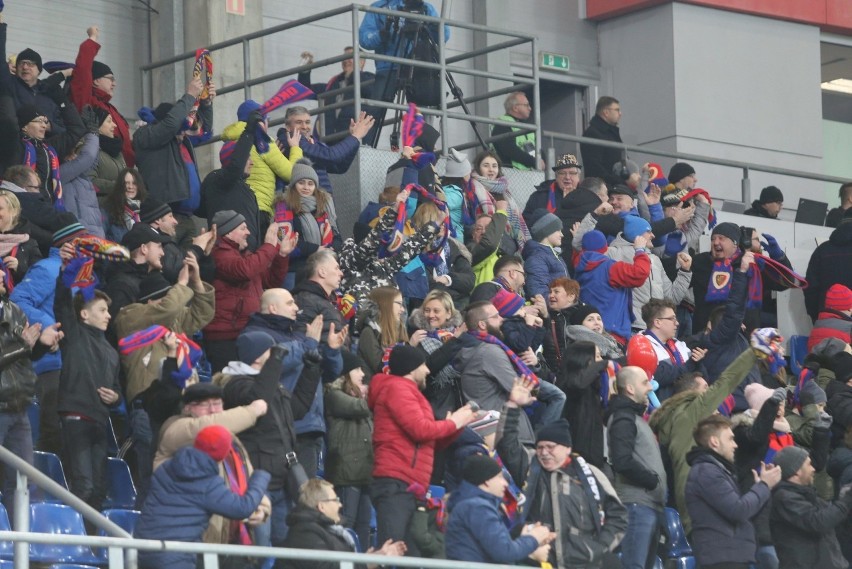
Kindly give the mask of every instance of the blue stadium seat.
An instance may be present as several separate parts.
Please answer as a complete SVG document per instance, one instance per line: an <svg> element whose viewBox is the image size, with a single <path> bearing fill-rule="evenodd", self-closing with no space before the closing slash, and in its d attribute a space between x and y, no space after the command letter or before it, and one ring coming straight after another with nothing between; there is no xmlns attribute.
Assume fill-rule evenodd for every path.
<svg viewBox="0 0 852 569"><path fill-rule="evenodd" d="M108 509L101 512L105 517L132 535L141 513L141 511L125 509ZM96 548L95 553L104 563L108 562L108 552L107 548ZM105 531L100 528L98 535L103 536L107 535Z"/></svg>
<svg viewBox="0 0 852 569"><path fill-rule="evenodd" d="M364 551L361 547L359 538L357 534L354 529L350 528L344 528L344 531L352 538L355 545L355 552L361 553Z"/></svg>
<svg viewBox="0 0 852 569"><path fill-rule="evenodd" d="M0 560L0 569L14 569L14 562L10 560Z"/></svg>
<svg viewBox="0 0 852 569"><path fill-rule="evenodd" d="M0 560L11 560L14 556L14 546L13 542L0 542ZM4 505L0 501L0 531L12 531L10 522L7 511ZM0 563L0 569L4 566Z"/></svg>
<svg viewBox="0 0 852 569"><path fill-rule="evenodd" d="M52 453L38 451L34 451L34 466L41 472L49 477L55 482L68 490L68 486L60 459L56 454ZM56 497L31 484L31 500L34 502L51 502L60 503L61 501Z"/></svg>
<svg viewBox="0 0 852 569"><path fill-rule="evenodd" d="M87 535L81 515L71 507L59 504L45 502L30 504L31 515L30 528L32 532L41 533L75 535L83 536ZM42 563L65 563L91 565L97 565L101 563L89 547L81 545L53 544L40 544L32 543L30 547L30 560Z"/></svg>
<svg viewBox="0 0 852 569"><path fill-rule="evenodd" d="M673 508L665 508L664 514L665 522L663 530L665 537L664 556L667 558L679 558L693 555L692 549L686 538L685 532L680 520L679 512Z"/></svg>
<svg viewBox="0 0 852 569"><path fill-rule="evenodd" d="M108 489L106 498L103 504L104 509L131 509L135 507L137 497L137 493L132 479L129 467L125 461L121 459L111 457L108 458L107 471Z"/></svg>
<svg viewBox="0 0 852 569"><path fill-rule="evenodd" d="M808 336L796 335L790 337L789 342L790 369L795 376L798 376L801 371L804 360L808 353L807 344Z"/></svg>
<svg viewBox="0 0 852 569"><path fill-rule="evenodd" d="M113 424L112 418L110 416L106 425L107 447L107 454L113 457L117 455L120 449L117 439Z"/></svg>

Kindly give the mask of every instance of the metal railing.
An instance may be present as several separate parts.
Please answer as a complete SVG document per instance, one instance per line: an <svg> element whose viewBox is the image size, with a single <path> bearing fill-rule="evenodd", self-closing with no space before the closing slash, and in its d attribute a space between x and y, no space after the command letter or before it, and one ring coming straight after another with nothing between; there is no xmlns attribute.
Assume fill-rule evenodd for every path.
<svg viewBox="0 0 852 569"><path fill-rule="evenodd" d="M130 534L62 486L3 446L0 446L0 461L16 470L16 486L15 490L12 526L16 534L28 532L30 519L29 494L29 481L80 512L82 516L96 527L111 535L123 538L132 538ZM29 565L29 550L26 542L15 540L14 563L15 569L27 569ZM128 548L127 553L128 568L136 569L136 557L134 549ZM110 551L110 568L114 569L113 557L118 557ZM119 567L124 567L122 559Z"/></svg>
<svg viewBox="0 0 852 569"><path fill-rule="evenodd" d="M538 40L536 36L504 29L418 14L389 10L356 4L352 4L206 46L211 53L233 46L242 45L243 67L243 81L234 84L217 87L217 95L243 90L244 98L250 98L250 87L259 85L350 59L349 55L343 54L304 65L292 67L258 77L251 77L250 42L347 13L351 13L351 25L354 69L358 69L362 58L440 71L442 84L446 73L451 73L508 82L512 84L465 99L466 103L480 101L504 95L525 86L532 86L533 123L513 123L512 127L524 131L536 131L536 141L541 141L538 66L532 64L532 77L524 77L475 69L453 65L464 60L529 43L531 61L536 62ZM362 12L404 18L438 26L438 62L422 61L361 51L359 36L359 16ZM455 28L512 38L485 47L448 57L445 50L444 30L447 25ZM419 109L423 114L439 117L441 132L447 132L447 123L450 119L470 122L477 125L507 125L502 120L454 111L462 103L448 100L447 90L441 88L439 109L425 108ZM361 73L353 73L353 86L344 88L352 90L353 98L336 104L324 105L310 111L312 116L346 106L354 106L355 116L367 105L374 108L405 111L407 107L386 101L361 97ZM142 66L143 99L150 105L154 105L153 72L166 66L194 60L195 54L193 50ZM284 121L279 119L269 124L275 127ZM537 154L541 157L541 150L537 147ZM216 142L217 137L207 143Z"/></svg>

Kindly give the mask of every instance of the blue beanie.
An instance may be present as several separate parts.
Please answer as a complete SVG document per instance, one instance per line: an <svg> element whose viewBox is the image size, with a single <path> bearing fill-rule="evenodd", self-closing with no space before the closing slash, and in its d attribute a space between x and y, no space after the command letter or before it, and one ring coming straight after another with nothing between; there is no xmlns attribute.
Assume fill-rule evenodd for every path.
<svg viewBox="0 0 852 569"><path fill-rule="evenodd" d="M607 248L607 242L606 238L602 232L597 230L592 230L585 234L582 239L582 246L584 251L595 251L604 252Z"/></svg>
<svg viewBox="0 0 852 569"><path fill-rule="evenodd" d="M624 217L624 228L622 232L623 235L626 240L632 243L637 237L651 230L651 227L648 221L641 217L634 215L628 215Z"/></svg>
<svg viewBox="0 0 852 569"><path fill-rule="evenodd" d="M254 363L262 354L275 345L276 342L272 336L262 331L250 331L244 333L239 336L236 343L237 353L239 360L246 364L250 365Z"/></svg>
<svg viewBox="0 0 852 569"><path fill-rule="evenodd" d="M238 107L237 112L237 117L239 121L247 122L250 114L254 111L260 109L260 104L253 100L250 99L245 101Z"/></svg>

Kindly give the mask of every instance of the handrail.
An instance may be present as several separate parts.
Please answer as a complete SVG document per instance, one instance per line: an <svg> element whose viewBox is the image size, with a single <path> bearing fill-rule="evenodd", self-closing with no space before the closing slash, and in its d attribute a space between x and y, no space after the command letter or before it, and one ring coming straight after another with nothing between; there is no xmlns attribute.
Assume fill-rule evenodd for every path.
<svg viewBox="0 0 852 569"><path fill-rule="evenodd" d="M842 184L850 181L849 178L838 177L748 162L707 156L690 153L671 151L636 145L631 145L615 142L549 131L543 131L543 136L550 137L555 139L610 148L620 149L635 152L712 164L781 175Z"/></svg>
<svg viewBox="0 0 852 569"><path fill-rule="evenodd" d="M61 499L65 503L80 512L84 518L109 534L127 538L132 537L128 532L104 516L98 511L79 498L33 466L13 453L4 446L0 446L0 461L24 474L38 487Z"/></svg>
<svg viewBox="0 0 852 569"><path fill-rule="evenodd" d="M93 536L83 536L60 534L47 534L30 532L0 531L0 541L8 541L32 543L49 543L83 545L91 547L126 548L149 551L165 551L182 552L209 555L229 555L243 557L269 557L285 559L337 562L344 564L362 563L404 567L423 567L429 569L458 569L461 563L457 561L407 557L393 557L366 553L334 552L318 550L188 542ZM508 565L491 564L472 562L464 562L465 569L509 569Z"/></svg>

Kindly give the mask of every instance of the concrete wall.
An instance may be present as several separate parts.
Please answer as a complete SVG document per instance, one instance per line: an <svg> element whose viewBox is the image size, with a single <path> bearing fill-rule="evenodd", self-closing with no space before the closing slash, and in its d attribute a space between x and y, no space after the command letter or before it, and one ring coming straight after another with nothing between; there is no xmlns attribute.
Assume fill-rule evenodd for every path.
<svg viewBox="0 0 852 569"><path fill-rule="evenodd" d="M815 27L674 3L608 21L600 25L601 65L614 76L614 95L621 99L625 113L621 128L624 140L686 152L816 172L822 172L822 124L821 120L819 30ZM698 168L699 184L725 200L739 198L741 170L704 165ZM821 196L821 184L790 180L774 175L751 173L753 199L761 187L772 184L782 187L788 207L802 197ZM667 169L673 161L656 159Z"/></svg>

